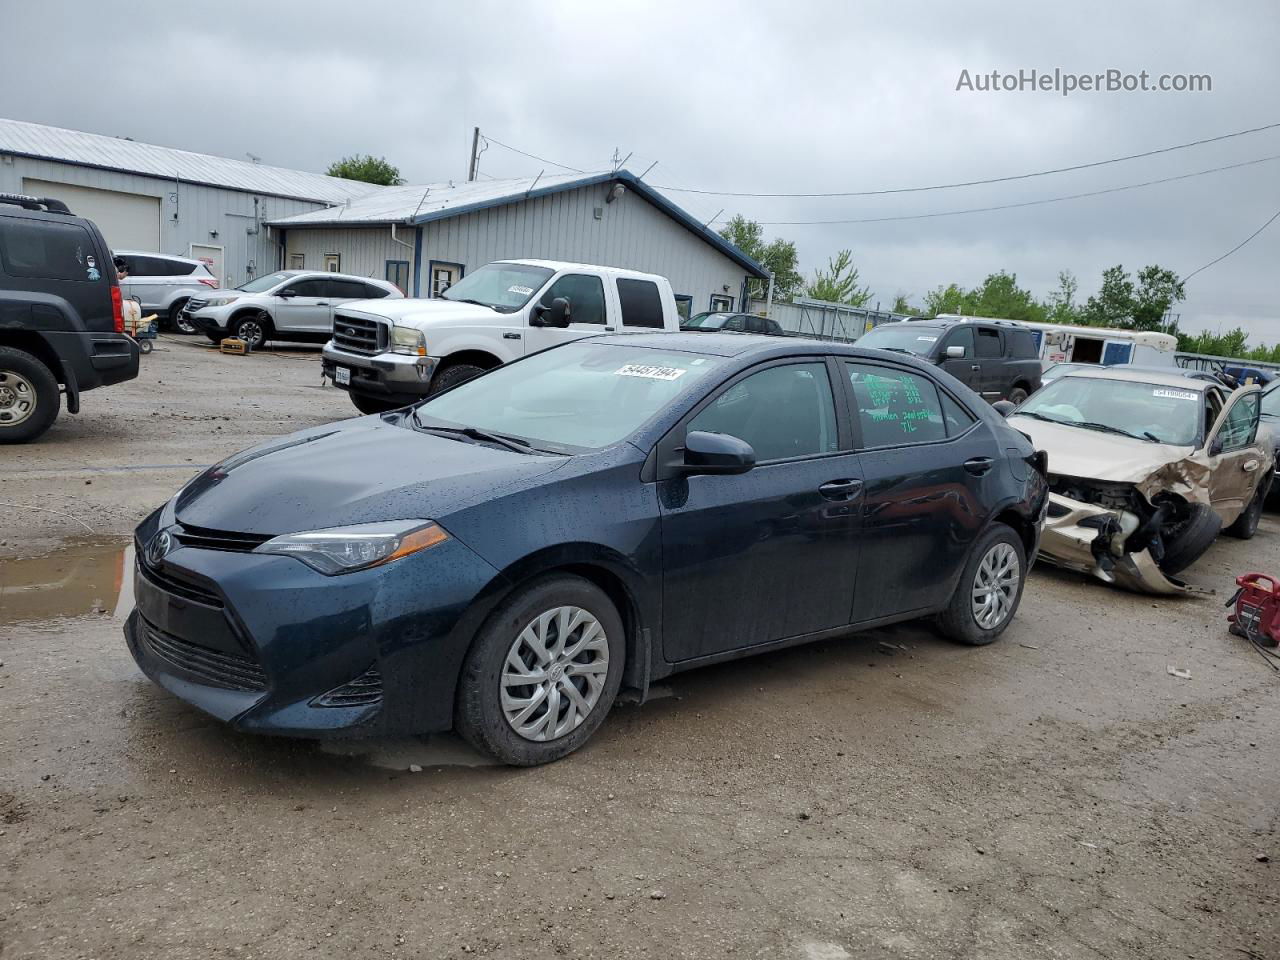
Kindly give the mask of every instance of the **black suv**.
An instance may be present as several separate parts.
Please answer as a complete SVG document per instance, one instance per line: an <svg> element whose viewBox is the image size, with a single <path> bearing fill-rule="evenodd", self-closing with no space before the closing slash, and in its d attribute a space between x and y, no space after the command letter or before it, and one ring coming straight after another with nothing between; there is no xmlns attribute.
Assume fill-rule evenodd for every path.
<svg viewBox="0 0 1280 960"><path fill-rule="evenodd" d="M65 392L68 412L78 413L81 392L135 378L140 367L137 343L124 333L122 296L109 248L94 222L74 215L59 200L0 194L0 444L30 441L44 433L54 423L60 408L59 392Z"/></svg>
<svg viewBox="0 0 1280 960"><path fill-rule="evenodd" d="M989 402L1008 400L1018 405L1040 387L1042 370L1035 337L1029 328L1013 321L955 317L939 317L931 319L915 319L879 325L858 339L857 346L912 354L940 366Z"/></svg>

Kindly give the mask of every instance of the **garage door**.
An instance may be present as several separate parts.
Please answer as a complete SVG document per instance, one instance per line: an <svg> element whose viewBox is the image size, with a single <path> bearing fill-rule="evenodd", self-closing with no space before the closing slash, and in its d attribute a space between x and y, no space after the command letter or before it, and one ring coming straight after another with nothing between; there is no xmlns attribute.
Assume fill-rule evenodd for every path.
<svg viewBox="0 0 1280 960"><path fill-rule="evenodd" d="M87 217L96 223L111 248L145 251L160 251L160 199L155 197L24 178L23 190L27 195L59 199L66 203L75 215Z"/></svg>

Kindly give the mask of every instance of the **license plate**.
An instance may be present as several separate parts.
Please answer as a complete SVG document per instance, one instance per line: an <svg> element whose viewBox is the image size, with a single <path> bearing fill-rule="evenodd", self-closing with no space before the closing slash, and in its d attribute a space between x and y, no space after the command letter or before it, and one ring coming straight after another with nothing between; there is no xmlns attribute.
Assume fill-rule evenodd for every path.
<svg viewBox="0 0 1280 960"><path fill-rule="evenodd" d="M351 380L351 369L343 367L336 367L334 380L337 385L349 385Z"/></svg>

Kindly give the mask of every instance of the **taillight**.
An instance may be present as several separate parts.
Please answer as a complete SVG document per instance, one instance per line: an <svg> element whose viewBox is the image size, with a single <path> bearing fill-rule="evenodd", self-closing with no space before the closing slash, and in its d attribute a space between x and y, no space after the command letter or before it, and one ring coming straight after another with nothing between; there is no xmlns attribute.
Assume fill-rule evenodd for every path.
<svg viewBox="0 0 1280 960"><path fill-rule="evenodd" d="M209 277L211 278L198 278L198 282L213 289L218 289L218 282L216 278Z"/></svg>
<svg viewBox="0 0 1280 960"><path fill-rule="evenodd" d="M118 284L113 283L110 288L113 313L113 322L114 332L119 333L124 333L123 302L122 294Z"/></svg>

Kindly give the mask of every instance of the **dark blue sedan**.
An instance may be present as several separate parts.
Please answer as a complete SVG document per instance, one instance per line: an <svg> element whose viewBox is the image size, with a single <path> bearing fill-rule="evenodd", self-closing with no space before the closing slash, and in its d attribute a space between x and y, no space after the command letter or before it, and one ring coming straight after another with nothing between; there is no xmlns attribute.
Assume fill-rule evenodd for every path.
<svg viewBox="0 0 1280 960"><path fill-rule="evenodd" d="M969 645L993 641L1013 618L1038 541L1047 494L1044 456L985 403L941 369L902 355L831 343L725 334L650 334L583 339L506 365L413 407L304 431L237 454L201 474L137 528L136 607L124 628L131 652L155 683L242 731L311 737L433 732L454 727L475 746L510 764L530 765L557 759L581 745L604 720L621 686L638 689L676 671L896 621L933 616L944 634Z"/></svg>

